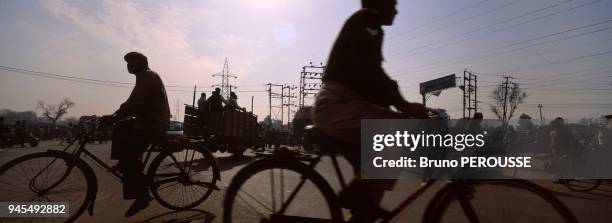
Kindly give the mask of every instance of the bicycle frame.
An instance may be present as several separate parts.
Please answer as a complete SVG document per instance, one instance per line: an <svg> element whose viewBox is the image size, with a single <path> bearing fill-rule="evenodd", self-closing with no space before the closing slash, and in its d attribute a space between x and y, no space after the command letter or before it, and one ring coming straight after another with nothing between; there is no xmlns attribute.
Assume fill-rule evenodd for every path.
<svg viewBox="0 0 612 223"><path fill-rule="evenodd" d="M290 157L298 161L303 161L308 162L308 166L314 169L319 162L320 162L322 157L326 155L330 156L335 173L343 191L347 186L343 175L337 159L337 155L335 152L325 151L315 155L315 157ZM423 181L419 188L399 204L395 208L391 210L389 215L384 218L382 222L388 222L394 218L432 186L437 180L432 179L428 179ZM305 178L302 178L295 188L288 197L288 198L282 205L277 214L283 214L287 209L289 205L293 200L301 189L305 182ZM473 211L469 203L465 204L463 200L461 205L469 211L470 209ZM471 212L474 213L474 217L476 212ZM273 174L271 177L273 180Z"/></svg>
<svg viewBox="0 0 612 223"><path fill-rule="evenodd" d="M70 153L77 159L81 159L81 156L91 158L95 164L106 170L108 172L121 181L123 180L123 175L117 170L113 170L113 168L108 165L94 154L89 151L86 147L88 135L84 134L83 136L75 139L66 146L61 152L66 152L70 148L76 143L78 147ZM47 189L43 190L39 190L36 188L34 183L39 175L41 174L55 162L55 160L50 161L44 168L42 168L40 172L35 175L30 182L29 186L31 190L40 193L44 193L52 189L59 184L69 176L74 165L70 165L67 170L58 181L52 184ZM145 158L143 164L147 164L153 152L152 145L147 149ZM178 174L166 174L174 177L159 181L158 183L161 184L174 181L181 176L175 176ZM170 156L176 165L179 163L175 156L170 153ZM185 170L181 168L177 168L181 170L181 174L185 174ZM164 174L160 174L159 176L164 176Z"/></svg>

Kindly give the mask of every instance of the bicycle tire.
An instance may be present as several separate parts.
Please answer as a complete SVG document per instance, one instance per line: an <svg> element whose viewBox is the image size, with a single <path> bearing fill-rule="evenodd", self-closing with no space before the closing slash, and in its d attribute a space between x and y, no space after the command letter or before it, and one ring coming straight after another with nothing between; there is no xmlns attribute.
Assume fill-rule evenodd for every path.
<svg viewBox="0 0 612 223"><path fill-rule="evenodd" d="M29 154L15 159L0 167L0 178L14 167L23 162L30 160L37 159L48 158L60 161L68 165L72 164L82 173L85 180L86 190L85 198L78 208L67 218L65 222L73 222L84 213L87 208L91 206L95 198L97 183L97 179L95 178L95 174L89 165L82 160L75 157L70 154L59 152L45 152ZM74 203L69 202L69 208L73 207ZM60 182L56 182L58 185L66 179L64 177ZM11 200L11 202L21 202L16 200ZM74 169L70 170L74 172ZM17 180L13 181L17 183Z"/></svg>
<svg viewBox="0 0 612 223"><path fill-rule="evenodd" d="M563 219L563 222L572 223L578 222L573 213L554 195L545 189L531 182L520 179L514 179L510 180L475 180L463 181L463 183L467 183L471 189L484 186L497 186L513 188L530 193L536 196L546 202L548 207L553 208L556 213ZM441 222L445 212L447 212L450 205L455 201L459 202L464 213L466 212L479 211L471 206L471 202L469 203L470 207L466 209L461 202L459 198L463 192L458 191L456 182L451 182L437 192L428 205L422 220L426 223L436 223ZM470 219L469 212L467 217L470 222L478 222L478 220L475 221ZM453 221L458 221L458 219L453 219ZM478 215L475 212L471 214Z"/></svg>
<svg viewBox="0 0 612 223"><path fill-rule="evenodd" d="M250 178L263 171L272 170L276 168L290 170L300 174L302 179L306 179L311 180L319 191L323 196L330 210L331 222L343 222L343 215L336 195L334 191L321 175L317 173L314 169L299 161L295 161L286 157L282 158L270 157L255 161L240 170L234 177L228 187L223 202L223 223L233 223L232 214L238 193L245 182ZM278 222L292 222L299 223L302 218L304 222L319 222L295 216L289 220L284 218ZM266 221L259 221L261 222L276 222L271 220Z"/></svg>
<svg viewBox="0 0 612 223"><path fill-rule="evenodd" d="M573 191L580 192L588 192L596 189L601 185L602 181L601 179L562 179L561 182L565 187ZM571 183L575 181L584 182L590 184L590 186L582 187L576 185Z"/></svg>
<svg viewBox="0 0 612 223"><path fill-rule="evenodd" d="M164 151L154 158L148 170L147 175L153 180L150 184L150 190L152 193L154 198L164 207L175 210L183 210L190 209L199 205L207 199L216 188L216 185L213 189L213 185L219 180L220 172L218 165L213 155L205 148L199 147L195 145L188 145L188 148L178 151ZM206 180L207 186L206 191L200 195L196 199L189 203L177 204L173 203L170 198L166 197L161 191L164 188L157 184L162 181L156 176L157 171L159 171L163 161L165 161L168 157L172 158L174 152L185 152L187 158L189 151L195 151L191 154L194 154L188 162L192 166L194 163L193 157L195 157L195 152L201 153L204 163L210 164L211 174L211 178ZM178 160L174 160L173 165L179 165ZM203 162L199 159L198 165Z"/></svg>

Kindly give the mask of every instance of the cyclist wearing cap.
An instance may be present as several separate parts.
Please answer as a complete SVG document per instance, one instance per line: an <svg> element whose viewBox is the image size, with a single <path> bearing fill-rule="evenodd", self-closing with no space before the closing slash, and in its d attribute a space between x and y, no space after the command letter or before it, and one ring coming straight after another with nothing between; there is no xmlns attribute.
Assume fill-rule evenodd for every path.
<svg viewBox="0 0 612 223"><path fill-rule="evenodd" d="M170 118L170 113L167 96L163 82L157 73L149 69L147 57L139 52L130 52L123 57L127 64L127 68L128 72L135 75L136 79L136 83L129 97L112 116L104 119L111 119L114 121L129 117L135 117L131 126L121 132L119 137L126 140L117 140L114 135L113 142L113 146L111 152L111 158L119 160L117 167L124 174L123 191L123 195L124 199L135 199L135 201L125 214L126 217L132 216L141 210L147 207L152 198L149 196L145 177L142 172L143 170L143 165L141 161L142 155L149 145L157 139L163 138L168 127Z"/></svg>

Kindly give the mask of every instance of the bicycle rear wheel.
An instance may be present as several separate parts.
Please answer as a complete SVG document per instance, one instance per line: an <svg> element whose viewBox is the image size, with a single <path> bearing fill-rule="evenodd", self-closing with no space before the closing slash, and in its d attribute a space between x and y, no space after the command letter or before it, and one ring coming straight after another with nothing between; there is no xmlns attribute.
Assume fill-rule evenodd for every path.
<svg viewBox="0 0 612 223"><path fill-rule="evenodd" d="M428 206L423 218L423 222L517 222L564 222L573 223L577 221L574 215L561 201L548 191L537 185L528 181L527 180L483 180L455 181L448 184L436 194Z"/></svg>
<svg viewBox="0 0 612 223"><path fill-rule="evenodd" d="M69 155L56 152L44 152L26 155L11 161L0 168L0 200L7 202L64 202L68 203L69 218L27 218L23 217L17 218L7 219L8 222L71 222L77 219L86 209L92 200L95 194L94 188L96 183L95 176L92 176L93 170L88 166L83 161Z"/></svg>
<svg viewBox="0 0 612 223"><path fill-rule="evenodd" d="M211 153L195 145L188 145L183 148L170 151L165 151L159 154L152 162L148 170L148 175L152 180L150 189L155 199L162 205L167 208L175 210L183 210L192 208L204 202L210 195L217 188L215 184L218 179L220 170Z"/></svg>
<svg viewBox="0 0 612 223"><path fill-rule="evenodd" d="M601 186L602 180L600 179L562 179L561 182L564 186L573 191L582 192L586 192L594 190L599 187L600 184Z"/></svg>
<svg viewBox="0 0 612 223"><path fill-rule="evenodd" d="M301 162L287 158L267 158L253 162L239 171L232 180L226 192L223 205L223 222L227 223L248 222L290 222L294 223L307 222L343 222L342 212L334 192L324 179L310 167Z"/></svg>

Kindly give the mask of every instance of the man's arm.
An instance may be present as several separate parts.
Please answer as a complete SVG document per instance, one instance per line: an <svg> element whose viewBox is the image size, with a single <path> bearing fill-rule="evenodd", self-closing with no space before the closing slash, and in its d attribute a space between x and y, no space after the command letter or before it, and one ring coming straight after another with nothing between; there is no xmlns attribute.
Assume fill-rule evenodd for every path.
<svg viewBox="0 0 612 223"><path fill-rule="evenodd" d="M140 79L142 80L137 80L137 82L129 97L120 107L114 114L117 118L121 118L129 116L133 116L137 113L138 109L142 109L145 104L146 99L148 94L148 89L151 89L151 84L148 78L144 77ZM145 75L144 73L140 75Z"/></svg>

